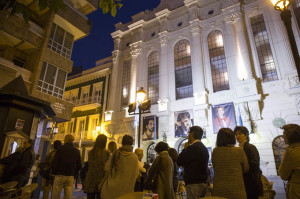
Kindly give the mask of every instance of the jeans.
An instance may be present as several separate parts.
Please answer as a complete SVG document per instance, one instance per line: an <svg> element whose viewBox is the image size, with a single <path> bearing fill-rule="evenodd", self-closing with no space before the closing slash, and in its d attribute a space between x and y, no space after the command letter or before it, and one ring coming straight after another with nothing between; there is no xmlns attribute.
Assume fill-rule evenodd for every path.
<svg viewBox="0 0 300 199"><path fill-rule="evenodd" d="M206 184L202 183L200 184L190 184L186 185L186 187L187 199L196 199L200 198L205 197L206 191Z"/></svg>
<svg viewBox="0 0 300 199"><path fill-rule="evenodd" d="M74 176L64 176L58 175L54 177L54 181L52 193L52 199L59 199L60 197L61 192L64 187L64 199L71 199L72 194L72 190L74 181Z"/></svg>

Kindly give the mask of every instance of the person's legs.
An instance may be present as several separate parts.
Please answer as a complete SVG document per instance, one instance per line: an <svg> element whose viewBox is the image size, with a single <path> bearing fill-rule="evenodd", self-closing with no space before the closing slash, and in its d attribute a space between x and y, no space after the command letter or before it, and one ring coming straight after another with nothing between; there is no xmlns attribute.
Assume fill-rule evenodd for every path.
<svg viewBox="0 0 300 199"><path fill-rule="evenodd" d="M49 198L49 194L51 187L51 183L46 182L48 181L48 180L44 178L42 180L43 197L42 199L48 199Z"/></svg>
<svg viewBox="0 0 300 199"><path fill-rule="evenodd" d="M60 197L61 192L64 185L64 176L55 176L54 179L53 188L51 196L52 199L59 199Z"/></svg>
<svg viewBox="0 0 300 199"><path fill-rule="evenodd" d="M72 176L64 176L64 199L71 199L72 194L72 190L74 181L74 177Z"/></svg>
<svg viewBox="0 0 300 199"><path fill-rule="evenodd" d="M95 199L95 193L87 193L87 199Z"/></svg>
<svg viewBox="0 0 300 199"><path fill-rule="evenodd" d="M186 187L187 199L196 199L200 198L205 197L206 189L206 185L203 183L199 184L192 184L186 185Z"/></svg>

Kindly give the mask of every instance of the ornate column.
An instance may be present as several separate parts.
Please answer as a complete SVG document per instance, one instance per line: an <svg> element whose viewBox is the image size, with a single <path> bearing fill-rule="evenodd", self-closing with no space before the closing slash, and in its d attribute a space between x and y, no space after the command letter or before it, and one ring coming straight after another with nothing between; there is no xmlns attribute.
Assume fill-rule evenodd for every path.
<svg viewBox="0 0 300 199"><path fill-rule="evenodd" d="M206 96L205 85L204 72L203 55L201 41L201 36L200 32L201 30L200 26L200 22L199 18L194 20L190 22L192 37L191 52L192 72L193 70L192 76L193 74L193 86L194 94L195 104L202 104L206 103Z"/></svg>
<svg viewBox="0 0 300 199"><path fill-rule="evenodd" d="M226 59L228 68L228 72L232 83L234 85L238 84L239 80L237 74L238 76L238 72L237 68L238 64L237 55L238 50L237 47L237 42L235 36L235 31L234 24L235 16L233 15L227 15L224 20L226 28L226 32L224 36L224 39L225 47L227 50L225 56L226 54Z"/></svg>
<svg viewBox="0 0 300 199"><path fill-rule="evenodd" d="M112 53L112 58L113 64L112 71L111 84L109 94L109 100L110 98L108 105L108 110L111 111L116 111L118 107L117 103L119 102L116 100L120 98L114 96L117 96L122 97L117 94L118 90L118 81L116 81L120 78L119 75L119 61L120 51L118 50L114 50Z"/></svg>
<svg viewBox="0 0 300 199"><path fill-rule="evenodd" d="M138 41L130 45L131 51L131 81L130 88L129 99L129 103L134 103L136 99L137 83L137 71L138 55L142 52L142 48L141 47L142 41Z"/></svg>
<svg viewBox="0 0 300 199"><path fill-rule="evenodd" d="M247 33L246 33L244 21L244 17L242 13L235 13L237 14L233 14L235 19L235 29L237 42L237 46L238 54L237 53L238 59L238 66L237 64L239 74L238 74L240 80L244 80L253 79L253 77L251 67L252 60L250 60L249 49Z"/></svg>
<svg viewBox="0 0 300 199"><path fill-rule="evenodd" d="M161 46L159 64L159 95L158 110L161 111L166 111L168 108L168 104L169 90L169 78L168 69L168 41L167 36L168 38L168 32L166 31L159 33L160 40Z"/></svg>

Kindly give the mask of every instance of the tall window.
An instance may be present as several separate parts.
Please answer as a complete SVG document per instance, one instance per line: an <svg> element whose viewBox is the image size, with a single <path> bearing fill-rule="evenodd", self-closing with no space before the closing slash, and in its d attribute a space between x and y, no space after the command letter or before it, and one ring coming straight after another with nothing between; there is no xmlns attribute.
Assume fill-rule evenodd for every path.
<svg viewBox="0 0 300 199"><path fill-rule="evenodd" d="M256 47L257 52L261 70L263 81L266 82L276 80L278 80L276 69L273 58L270 44L267 31L265 24L264 19L262 14L250 18L251 24L252 29Z"/></svg>
<svg viewBox="0 0 300 199"><path fill-rule="evenodd" d="M42 70L40 76L37 88L37 90L59 98L62 98L63 96L66 78L66 72L54 66L49 63L45 62L43 62Z"/></svg>
<svg viewBox="0 0 300 199"><path fill-rule="evenodd" d="M124 61L123 67L122 84L122 91L121 102L121 106L122 108L126 106L128 106L129 100L129 96L131 75L131 60L126 60L128 61Z"/></svg>
<svg viewBox="0 0 300 199"><path fill-rule="evenodd" d="M70 59L71 55L74 36L67 32L59 26L55 24L53 24L52 28L51 33L48 44L48 48L69 59Z"/></svg>
<svg viewBox="0 0 300 199"><path fill-rule="evenodd" d="M94 86L93 95L92 103L100 103L101 101L100 102L101 98L101 87L99 86Z"/></svg>
<svg viewBox="0 0 300 199"><path fill-rule="evenodd" d="M148 100L149 98L152 104L156 104L158 100L159 96L159 55L157 51L154 51L153 53L152 51L148 57Z"/></svg>
<svg viewBox="0 0 300 199"><path fill-rule="evenodd" d="M229 84L227 67L224 48L223 41L223 37L221 31L217 30L214 30L209 34L207 39L208 41L209 54L210 60L212 77L213 87L213 91L216 92L224 90L228 90L230 89Z"/></svg>
<svg viewBox="0 0 300 199"><path fill-rule="evenodd" d="M193 85L192 76L191 59L190 48L190 44L188 40L181 40L175 45L174 50L175 71L176 92L176 99L181 99L194 96L193 95Z"/></svg>

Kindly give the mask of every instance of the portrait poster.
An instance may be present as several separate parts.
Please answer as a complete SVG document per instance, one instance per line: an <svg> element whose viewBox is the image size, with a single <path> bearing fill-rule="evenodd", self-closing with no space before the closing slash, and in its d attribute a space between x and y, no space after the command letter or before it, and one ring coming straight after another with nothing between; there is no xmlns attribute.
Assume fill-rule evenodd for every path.
<svg viewBox="0 0 300 199"><path fill-rule="evenodd" d="M178 137L187 137L188 133L190 127L193 126L193 111L191 110L188 110L184 111L176 112L174 113L175 129L175 138Z"/></svg>
<svg viewBox="0 0 300 199"><path fill-rule="evenodd" d="M217 134L220 129L223 128L229 128L233 130L236 126L236 122L235 115L234 106L232 102L230 103L223 104L217 105L212 105L212 116L213 128L214 134Z"/></svg>
<svg viewBox="0 0 300 199"><path fill-rule="evenodd" d="M154 115L150 116L148 116L143 118L143 128L142 141L153 140L159 139L158 138L158 117L157 117Z"/></svg>
<svg viewBox="0 0 300 199"><path fill-rule="evenodd" d="M19 131L21 131L23 129L25 122L25 120L17 119L16 123L15 128L16 129Z"/></svg>

